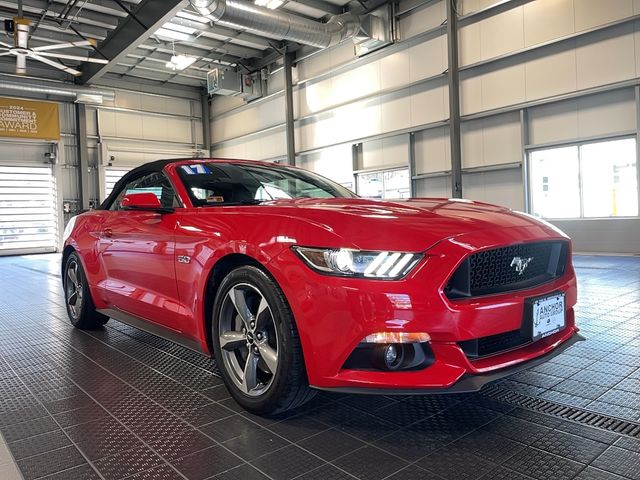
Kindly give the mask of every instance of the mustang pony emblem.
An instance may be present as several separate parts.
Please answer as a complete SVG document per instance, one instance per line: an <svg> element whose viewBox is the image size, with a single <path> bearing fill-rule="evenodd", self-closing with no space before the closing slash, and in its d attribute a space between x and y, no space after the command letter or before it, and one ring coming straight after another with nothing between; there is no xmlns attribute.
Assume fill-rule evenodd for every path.
<svg viewBox="0 0 640 480"><path fill-rule="evenodd" d="M522 275L529 264L533 259L533 257L524 258L518 257L514 257L510 265L512 267L516 266L515 267L517 273L518 271L518 275Z"/></svg>

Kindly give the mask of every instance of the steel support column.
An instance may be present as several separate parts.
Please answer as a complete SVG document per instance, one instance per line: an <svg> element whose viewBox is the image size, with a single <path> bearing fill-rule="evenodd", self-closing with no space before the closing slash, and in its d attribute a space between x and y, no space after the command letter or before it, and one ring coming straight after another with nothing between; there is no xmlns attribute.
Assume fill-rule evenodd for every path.
<svg viewBox="0 0 640 480"><path fill-rule="evenodd" d="M284 56L284 72L285 94L285 118L286 134L287 156L287 163L290 165L295 165L296 161L295 154L295 137L294 118L293 95L293 88L292 67L294 54L288 51Z"/></svg>
<svg viewBox="0 0 640 480"><path fill-rule="evenodd" d="M636 165L637 185L636 185L638 192L638 213L640 216L640 149L640 86L636 86L634 90L635 94L636 120Z"/></svg>
<svg viewBox="0 0 640 480"><path fill-rule="evenodd" d="M456 7L454 3L458 0L446 0L447 28L448 62L448 83L449 109L450 115L449 119L452 175L452 198L462 198L462 162L461 153L460 114L459 77L458 52L458 35Z"/></svg>
<svg viewBox="0 0 640 480"><path fill-rule="evenodd" d="M529 177L529 166L527 146L530 142L529 137L528 109L520 109L520 116L521 139L522 149L522 173L523 195L524 195L523 202L524 211L531 214L531 197Z"/></svg>
<svg viewBox="0 0 640 480"><path fill-rule="evenodd" d="M90 209L90 189L89 166L89 157L87 137L86 105L81 103L75 103L76 125L76 145L78 162L79 174L78 178L79 182L80 203L82 211Z"/></svg>
<svg viewBox="0 0 640 480"><path fill-rule="evenodd" d="M201 97L201 118L203 133L203 148L206 152L208 157L212 156L211 155L211 124L210 119L209 98L208 94L205 89Z"/></svg>

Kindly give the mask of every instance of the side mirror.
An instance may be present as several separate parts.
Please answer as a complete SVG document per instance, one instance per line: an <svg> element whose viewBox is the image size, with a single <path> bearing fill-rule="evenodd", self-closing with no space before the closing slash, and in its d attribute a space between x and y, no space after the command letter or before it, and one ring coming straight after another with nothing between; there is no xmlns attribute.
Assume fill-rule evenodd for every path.
<svg viewBox="0 0 640 480"><path fill-rule="evenodd" d="M125 210L133 210L152 211L162 213L168 213L173 212L173 208L167 208L162 206L158 198L154 193L148 192L142 192L140 193L136 193L126 194L120 203L121 208Z"/></svg>

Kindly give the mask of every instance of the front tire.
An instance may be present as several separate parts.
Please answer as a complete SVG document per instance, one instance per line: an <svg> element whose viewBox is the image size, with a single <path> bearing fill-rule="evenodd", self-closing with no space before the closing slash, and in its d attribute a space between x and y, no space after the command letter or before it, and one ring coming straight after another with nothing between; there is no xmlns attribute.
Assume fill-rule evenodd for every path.
<svg viewBox="0 0 640 480"><path fill-rule="evenodd" d="M96 311L91 295L86 276L77 253L73 252L69 256L66 261L64 270L63 283L65 298L65 303L69 319L74 327L85 330L97 329L107 323L108 317Z"/></svg>
<svg viewBox="0 0 640 480"><path fill-rule="evenodd" d="M314 396L315 392L309 388L298 334L292 313L283 293L274 280L263 271L253 266L243 266L234 270L223 279L218 289L214 303L212 321L212 334L214 354L224 381L233 398L245 409L256 414L275 414L300 406Z"/></svg>

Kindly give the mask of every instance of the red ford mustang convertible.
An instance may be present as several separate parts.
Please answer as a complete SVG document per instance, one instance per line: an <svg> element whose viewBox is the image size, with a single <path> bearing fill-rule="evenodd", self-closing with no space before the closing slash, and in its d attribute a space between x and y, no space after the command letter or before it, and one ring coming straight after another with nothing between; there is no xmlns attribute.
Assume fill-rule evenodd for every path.
<svg viewBox="0 0 640 480"><path fill-rule="evenodd" d="M488 382L556 355L579 339L573 311L577 294L569 239L551 225L510 209L463 200L429 199L382 201L363 199L323 177L299 168L247 161L189 159L156 161L132 170L122 178L100 208L74 217L66 227L62 275L68 314L74 326L84 329L97 328L113 317L215 357L223 379L234 398L248 410L266 415L302 405L317 389L369 393L433 393L475 391Z"/></svg>

